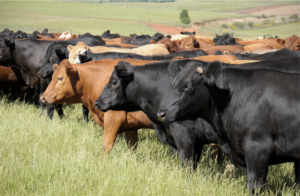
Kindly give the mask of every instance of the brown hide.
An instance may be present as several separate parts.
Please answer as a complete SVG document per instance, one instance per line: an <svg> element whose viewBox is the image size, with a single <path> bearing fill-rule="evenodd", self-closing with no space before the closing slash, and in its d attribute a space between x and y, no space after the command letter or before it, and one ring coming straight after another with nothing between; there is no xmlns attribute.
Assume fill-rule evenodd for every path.
<svg viewBox="0 0 300 196"><path fill-rule="evenodd" d="M128 47L132 48L137 47L136 45L124 44L117 42L105 42L107 46L108 45L117 45L123 48L127 48Z"/></svg>
<svg viewBox="0 0 300 196"><path fill-rule="evenodd" d="M272 46L275 49L283 49L283 46L284 40L283 40L279 38L274 38L270 39L266 39L256 40L247 41L249 40L238 41L238 42L240 45L247 46L255 44L263 44Z"/></svg>
<svg viewBox="0 0 300 196"><path fill-rule="evenodd" d="M206 55L208 56L203 56L191 58L188 59L193 59L209 62L216 61L220 61L224 63L229 63L233 61L238 60L238 58L233 55ZM174 57L173 60L182 60L184 59L183 56L177 56L179 57Z"/></svg>
<svg viewBox="0 0 300 196"><path fill-rule="evenodd" d="M247 51L252 52L258 50L269 50L274 49L271 45L267 45L262 43L258 43L256 44L248 45L243 47L244 51Z"/></svg>
<svg viewBox="0 0 300 196"><path fill-rule="evenodd" d="M216 46L200 49L202 50L208 54L212 54L211 55L215 53L216 50L220 50L222 52L226 51L231 52L239 51L243 51L243 47L239 45L226 45L224 46Z"/></svg>
<svg viewBox="0 0 300 196"><path fill-rule="evenodd" d="M26 85L23 79L21 71L17 68L13 67L8 67L0 66L0 86L9 87L21 87L26 86Z"/></svg>
<svg viewBox="0 0 300 196"><path fill-rule="evenodd" d="M300 50L300 38L298 36L294 35L291 36L284 40L285 41L284 46L286 48L291 50L296 51Z"/></svg>
<svg viewBox="0 0 300 196"><path fill-rule="evenodd" d="M113 42L122 43L122 42L121 38L107 39L101 38L106 42Z"/></svg>
<svg viewBox="0 0 300 196"><path fill-rule="evenodd" d="M195 48L199 48L199 44L197 40L194 35L189 35L188 37L181 40L180 48L187 48L191 49Z"/></svg>
<svg viewBox="0 0 300 196"><path fill-rule="evenodd" d="M105 59L107 60L94 61L83 64L69 64L68 60L65 60L60 63L60 66L56 64L53 67L54 71L51 83L41 97L42 101L49 104L60 103L74 104L75 103L81 103L88 108L96 123L103 127L105 134L103 144L103 148L108 152L112 149L118 133L125 132L127 141L131 140L130 144L132 147L137 145L137 130L143 128L153 128L152 123L144 113L140 111L136 112L114 111L111 110L105 113L96 109L94 105L95 102L108 82L115 66L121 60L126 61L133 65L143 65L156 61L146 61L131 59Z"/></svg>
<svg viewBox="0 0 300 196"><path fill-rule="evenodd" d="M27 88L27 86L24 81L22 75L21 71L17 68L13 67L8 67L0 66L0 92L2 88L4 92L4 94L6 94L10 92L9 91L7 87L20 87L21 89L20 101L23 101ZM5 93L5 89L7 92Z"/></svg>
<svg viewBox="0 0 300 196"><path fill-rule="evenodd" d="M162 39L158 42L156 43L160 43L165 45L169 52L170 53L171 53L175 52L178 47L176 43L179 43L175 41L172 41L168 38L164 38Z"/></svg>

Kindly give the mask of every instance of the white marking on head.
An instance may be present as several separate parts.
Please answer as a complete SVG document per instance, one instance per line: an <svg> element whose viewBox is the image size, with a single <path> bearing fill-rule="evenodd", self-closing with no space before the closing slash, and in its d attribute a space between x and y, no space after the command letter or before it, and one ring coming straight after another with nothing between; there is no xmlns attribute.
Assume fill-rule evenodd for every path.
<svg viewBox="0 0 300 196"><path fill-rule="evenodd" d="M81 64L81 62L79 58L79 55L77 55L76 60L75 58L74 64ZM87 50L88 49L84 49L78 53L81 54L81 55L85 53Z"/></svg>

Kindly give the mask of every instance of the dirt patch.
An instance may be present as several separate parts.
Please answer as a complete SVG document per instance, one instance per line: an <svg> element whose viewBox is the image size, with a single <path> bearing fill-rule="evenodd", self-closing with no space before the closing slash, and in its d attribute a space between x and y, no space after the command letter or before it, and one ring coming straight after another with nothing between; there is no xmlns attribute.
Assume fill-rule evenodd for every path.
<svg viewBox="0 0 300 196"><path fill-rule="evenodd" d="M280 5L268 6L264 6L256 8L247 9L236 11L236 13L243 13L259 15L263 14L268 15L278 15L282 16L285 15L300 14L300 4L295 4L293 5Z"/></svg>
<svg viewBox="0 0 300 196"><path fill-rule="evenodd" d="M176 34L180 34L181 31L196 32L196 35L199 35L198 30L196 27L188 28L184 28L180 26L178 27L170 26L159 24L149 23L147 23L145 24L152 28L156 31L163 33L172 35Z"/></svg>

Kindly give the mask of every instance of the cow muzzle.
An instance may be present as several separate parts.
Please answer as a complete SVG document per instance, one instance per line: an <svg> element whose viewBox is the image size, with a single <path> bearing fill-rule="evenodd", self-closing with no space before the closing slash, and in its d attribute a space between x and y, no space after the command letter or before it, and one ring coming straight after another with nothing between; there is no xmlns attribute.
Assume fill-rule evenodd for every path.
<svg viewBox="0 0 300 196"><path fill-rule="evenodd" d="M165 111L160 110L159 112L158 110L157 116L160 121L164 121L166 119L166 115L167 116Z"/></svg>

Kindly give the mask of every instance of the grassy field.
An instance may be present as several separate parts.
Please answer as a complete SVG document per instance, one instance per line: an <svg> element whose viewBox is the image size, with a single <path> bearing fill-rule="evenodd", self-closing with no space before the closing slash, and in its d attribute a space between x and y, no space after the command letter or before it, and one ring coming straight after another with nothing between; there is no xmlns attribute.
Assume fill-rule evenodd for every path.
<svg viewBox="0 0 300 196"><path fill-rule="evenodd" d="M190 172L181 168L178 156L173 156L168 146L164 145L158 141L154 130L139 130L139 143L137 152L133 152L127 148L125 139L120 138L109 156L105 157L102 152L103 130L92 121L86 124L81 123L82 114L80 105L64 107L66 116L63 120L59 120L56 114L52 121L46 119L46 115L39 116L39 109L32 105L10 102L0 97L0 120L1 124L0 133L0 195L136 195L168 195L172 196L191 195L208 195L217 196L248 195L245 174L237 169L235 179L226 178L223 174L225 166L219 167L212 163L209 157L209 151L205 151L197 171ZM268 178L268 183L262 195L300 195L293 183L294 178L292 164L283 164L270 167Z"/></svg>
<svg viewBox="0 0 300 196"><path fill-rule="evenodd" d="M119 33L124 35L128 35L133 33L140 34L149 34L153 35L156 31L144 23L157 23L175 26L181 25L179 18L179 14L182 8L187 8L192 22L196 22L215 19L226 18L242 16L231 11L253 7L268 5L267 2L247 2L243 1L227 2L198 2L188 1L168 3L125 3L128 7L124 9L124 3L107 3L97 4L77 2L54 2L44 1L31 3L25 2L0 2L0 29L9 28L15 30L21 30L31 32L34 30L42 30L47 27L51 32L62 32L69 30L76 34L88 32L95 34L102 34L105 30L109 29L114 33ZM279 4L298 3L293 2L271 1L269 5ZM132 22L126 22L123 20L134 21Z"/></svg>
<svg viewBox="0 0 300 196"><path fill-rule="evenodd" d="M234 37L237 37L245 39L251 39L259 37L266 35L266 37L275 37L276 35L280 38L284 39L292 35L296 35L300 36L300 24L299 22L297 23L292 23L275 26L266 28L255 29L241 30L222 29L220 28L211 28L201 27L198 31L202 34L206 35L210 37L214 37L216 33L219 34L225 33L229 33L232 34L233 32Z"/></svg>

